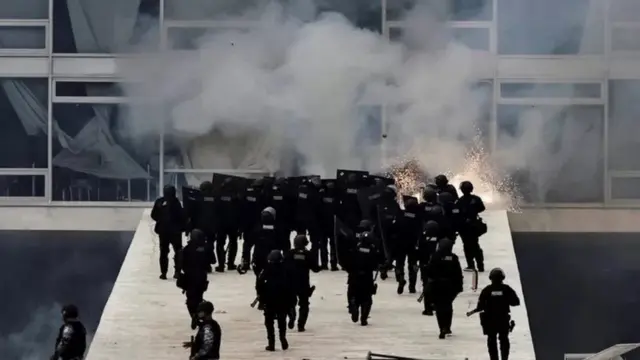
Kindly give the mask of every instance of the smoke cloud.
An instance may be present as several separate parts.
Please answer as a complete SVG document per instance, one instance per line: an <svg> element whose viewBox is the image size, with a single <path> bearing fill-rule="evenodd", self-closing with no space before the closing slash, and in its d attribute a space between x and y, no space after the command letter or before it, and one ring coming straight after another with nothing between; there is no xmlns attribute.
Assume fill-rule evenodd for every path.
<svg viewBox="0 0 640 360"><path fill-rule="evenodd" d="M242 8L239 1L215 9L225 23L206 31L170 31L168 39L172 49L146 60L143 66L134 63L121 67L124 75L136 82L126 87L129 94L162 102L164 111L152 111L142 106L121 123L125 134L137 140L164 129L168 147L178 149L179 155L166 166L177 164L193 168L258 169L288 173L297 165L305 172L331 177L337 168L360 168L375 172L405 159L415 159L430 173L460 173L467 165L472 145L488 153L493 90L492 79L486 79L486 69L492 67L495 60L471 44L475 35L448 28L445 9L429 1L402 14L408 25L401 34L394 30L390 35L402 41L390 42L385 36L353 24L353 14L380 11L372 2L354 1L335 12L322 11L335 5L317 1L271 2ZM520 183L527 184L528 200L537 201L570 188L579 200L589 197L602 183L602 107L577 107L543 104L539 106L505 105L497 108L496 147L487 159L500 174L515 174ZM499 10L502 40L497 44L501 53L521 53L519 45L543 54L553 53L557 47L575 53L592 53L602 44L601 22L588 20L603 14L594 4L587 13L566 9L555 12L571 17L530 28L511 20L527 12L548 11L549 0L533 6L530 1L513 1ZM476 8L464 20L484 19L494 10L490 6ZM212 10L196 1L181 7L191 15ZM544 85L519 88L518 97L536 97ZM380 104L388 104L384 108L385 128L373 120ZM539 29L547 32L534 40L525 34ZM569 86L561 97L575 97L576 88ZM579 27L582 41L570 43ZM252 20L252 27L241 26ZM571 6L553 3L553 7Z"/></svg>

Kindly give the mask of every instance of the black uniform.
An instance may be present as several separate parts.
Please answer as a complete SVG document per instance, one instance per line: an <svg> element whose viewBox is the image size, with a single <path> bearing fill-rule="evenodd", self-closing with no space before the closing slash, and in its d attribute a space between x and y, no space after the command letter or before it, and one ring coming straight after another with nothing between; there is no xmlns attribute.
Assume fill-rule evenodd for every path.
<svg viewBox="0 0 640 360"><path fill-rule="evenodd" d="M278 178L268 191L266 197L267 206L273 208L278 216L276 218L276 225L282 243L289 242L291 230L293 226L292 218L294 213L294 204L286 186L286 180L283 178Z"/></svg>
<svg viewBox="0 0 640 360"><path fill-rule="evenodd" d="M454 201L458 199L458 194L456 189L453 185L449 184L449 182L448 178L444 175L439 175L435 177L435 189L438 194L441 194L445 192L450 194L454 197Z"/></svg>
<svg viewBox="0 0 640 360"><path fill-rule="evenodd" d="M297 326L299 332L304 332L309 313L309 300L315 288L310 285L310 271L316 272L320 272L317 262L306 248L308 241L305 236L298 235L294 240L294 249L286 255L285 260L290 269L293 281L293 286L296 302L299 307L298 322ZM296 310L295 303L291 310L288 327L292 330L296 317Z"/></svg>
<svg viewBox="0 0 640 360"><path fill-rule="evenodd" d="M317 263L320 250L320 246L322 239L322 225L321 221L322 199L320 198L319 187L310 182L318 180L313 179L305 184L301 184L298 189L296 208L296 231L297 235L304 235L308 233L311 243L311 255Z"/></svg>
<svg viewBox="0 0 640 360"><path fill-rule="evenodd" d="M432 257L427 267L427 272L429 291L435 307L436 315L440 331L439 338L444 339L446 335L451 334L451 329L453 313L453 302L459 293L462 292L463 284L463 273L457 256L452 253L453 241L448 239L444 239L439 242L439 247L436 253Z"/></svg>
<svg viewBox="0 0 640 360"><path fill-rule="evenodd" d="M220 359L220 352L222 332L220 326L217 321L212 318L212 316L214 309L213 304L207 301L203 301L197 306L198 326L198 331L192 342L187 343L191 349L191 360L216 360Z"/></svg>
<svg viewBox="0 0 640 360"><path fill-rule="evenodd" d="M402 212L399 220L397 244L395 258L396 263L395 268L396 279L398 282L398 293L402 294L406 283L405 276L405 263L407 264L409 277L409 292L415 294L416 290L418 254L417 250L422 230L422 217L421 208L417 202L413 199L405 203L405 208Z"/></svg>
<svg viewBox="0 0 640 360"><path fill-rule="evenodd" d="M156 222L154 228L155 233L159 235L160 251L159 262L161 275L160 279L166 279L168 268L169 259L168 258L170 247L173 247L174 253L174 277L179 273L178 262L176 257L180 252L182 248L182 233L186 228L186 219L184 211L180 202L176 196L176 189L172 186L165 186L163 197L158 198L155 202L151 214L151 218Z"/></svg>
<svg viewBox="0 0 640 360"><path fill-rule="evenodd" d="M334 181L328 181L323 189L321 190L320 195L322 202L322 212L321 216L322 226L322 237L320 247L321 268L326 269L330 263L332 272L338 270L338 263L336 247L336 241L334 235L334 223L337 210L338 201L336 197L337 193Z"/></svg>
<svg viewBox="0 0 640 360"><path fill-rule="evenodd" d="M250 255L245 252L247 244L250 248L255 241L254 236L257 225L260 221L261 212L266 206L266 201L262 185L262 180L257 180L250 186L245 189L241 203L240 218L240 229L243 234L244 239L243 250L243 261L249 259L244 255Z"/></svg>
<svg viewBox="0 0 640 360"><path fill-rule="evenodd" d="M289 346L286 337L287 317L294 303L294 289L292 283L292 278L289 269L284 263L282 252L275 250L268 255L268 264L258 278L256 288L262 308L264 309L265 325L267 332L267 336L268 344L265 350L270 351L275 351L275 330L274 321L277 320L280 340L282 348L285 351Z"/></svg>
<svg viewBox="0 0 640 360"><path fill-rule="evenodd" d="M429 291L428 266L432 256L436 251L439 239L439 225L434 221L427 221L424 225L417 248L420 272L423 288L423 302L424 306L423 315L432 316L433 314L433 299Z"/></svg>
<svg viewBox="0 0 640 360"><path fill-rule="evenodd" d="M235 264L238 248L239 208L241 204L235 189L230 179L227 179L222 185L216 199L216 213L218 218L218 222L216 240L216 252L219 264L217 271L224 271L225 255L227 255L227 263L229 270L237 269ZM225 243L228 244L226 254L225 253Z"/></svg>
<svg viewBox="0 0 640 360"><path fill-rule="evenodd" d="M245 240L245 245L253 246L253 251L251 263L256 277L262 272L266 265L268 255L274 250L284 250L285 244L282 243L282 239L279 233L279 230L276 224L276 214L274 208L266 208L261 215L261 219L251 237L255 242L253 245ZM252 249L244 247L243 250L244 255L249 256L250 250Z"/></svg>
<svg viewBox="0 0 640 360"><path fill-rule="evenodd" d="M462 182L461 189L463 192L463 196L459 198L456 204L460 212L460 216L461 220L459 228L459 233L463 243L464 253L467 264L467 268L474 269L477 267L477 271L484 271L484 255L479 243L479 236L482 235L483 229L481 229L484 225L478 215L485 210L485 206L481 198L471 193L473 186L469 183Z"/></svg>
<svg viewBox="0 0 640 360"><path fill-rule="evenodd" d="M441 231L441 236L455 241L457 237L457 233L461 223L461 213L459 208L457 207L455 198L448 192L443 192L438 197L439 203L444 211L444 216L439 224Z"/></svg>
<svg viewBox="0 0 640 360"><path fill-rule="evenodd" d="M209 262L212 266L217 263L215 251L215 244L217 233L218 218L216 212L216 206L213 188L213 183L206 181L200 185L200 190L202 195L202 199L198 205L197 215L196 219L192 219L192 225L191 229L198 229L204 232L207 246L207 250L209 257ZM224 264L224 255L220 261L223 266Z"/></svg>
<svg viewBox="0 0 640 360"><path fill-rule="evenodd" d="M396 199L396 193L394 189L390 187L386 187L383 193L382 198L377 208L377 220L380 226L380 234L383 257L380 258L381 270L381 278L385 280L387 271L391 266L391 262L395 259L396 255L400 250L400 245L398 242L399 225L398 218L403 214Z"/></svg>
<svg viewBox="0 0 640 360"><path fill-rule="evenodd" d="M374 273L378 266L378 250L375 245L376 241L372 232L364 232L358 237L356 245L349 257L347 263L342 266L348 271L348 287L347 292L349 300L349 309L353 323L360 320L362 326L368 325L368 318L372 307L373 297L377 289Z"/></svg>
<svg viewBox="0 0 640 360"><path fill-rule="evenodd" d="M186 305L191 318L191 325L194 330L196 326L196 311L198 306L203 300L203 296L208 287L207 273L209 262L209 256L204 233L198 229L194 229L191 233L190 240L183 250L181 257L182 264L181 265L183 273L178 280L177 286L181 288L186 295Z"/></svg>
<svg viewBox="0 0 640 360"><path fill-rule="evenodd" d="M483 289L480 295L476 309L467 315L480 311L481 323L484 335L487 335L487 344L489 355L491 360L499 360L498 354L497 339L500 339L500 351L502 360L508 360L510 350L509 333L515 325L510 316L510 307L520 305L520 300L514 290L509 286L503 283L504 278L504 274L501 269L495 269L491 271L490 276L492 283Z"/></svg>
<svg viewBox="0 0 640 360"><path fill-rule="evenodd" d="M63 308L62 312L64 323L60 328L56 340L54 353L51 357L51 360L81 360L84 356L86 349L86 330L83 324L77 319L78 315L77 307L73 305L68 305Z"/></svg>
<svg viewBox="0 0 640 360"><path fill-rule="evenodd" d="M338 215L348 228L352 229L356 228L362 218L362 213L359 202L358 195L359 184L355 175L350 174L345 185L345 188L340 191L339 196Z"/></svg>

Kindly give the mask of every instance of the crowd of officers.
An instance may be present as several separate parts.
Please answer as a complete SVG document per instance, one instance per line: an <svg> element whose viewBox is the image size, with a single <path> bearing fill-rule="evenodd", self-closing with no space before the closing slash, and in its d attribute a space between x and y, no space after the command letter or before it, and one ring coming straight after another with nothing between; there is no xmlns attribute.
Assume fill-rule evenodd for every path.
<svg viewBox="0 0 640 360"><path fill-rule="evenodd" d="M160 242L160 279L167 279L170 246L174 251L174 277L185 295L193 329L199 328L194 340L184 344L192 349L192 359L219 359L221 329L212 317L213 304L202 300L208 285L207 273L214 271L237 270L241 275L252 269L256 277L256 304L264 313L268 351L275 351L277 325L280 343L283 351L289 347L286 335L287 328L304 332L309 313L309 300L316 288L310 285L309 273L326 270L347 272L347 306L353 322L367 325L377 287L377 276L384 280L394 271L398 294L402 294L407 286L410 293L417 293L416 284L419 274L422 282L423 315L436 315L441 340L452 334L453 301L463 288L463 271L457 256L452 251L457 237L462 241L467 270L484 272L484 256L478 240L488 229L478 214L486 210L481 198L473 194L473 185L466 180L460 185L461 197L444 175L439 175L422 192L422 203L416 197L399 195L392 179L354 170L337 170L336 179L322 179L316 176L250 179L219 174L215 174L212 182L206 181L198 189L182 188L184 209L173 186L164 187L164 196L156 200L151 214ZM508 358L509 306L518 305L518 299L512 289L502 283L505 274L497 268L491 272L492 285L500 288L483 291L476 312L481 312L483 329L488 336L491 359L497 359L496 338L500 338L503 360ZM240 264L236 264L239 239L243 239ZM185 231L191 238L182 250L182 235ZM295 231L292 249L290 235Z"/></svg>

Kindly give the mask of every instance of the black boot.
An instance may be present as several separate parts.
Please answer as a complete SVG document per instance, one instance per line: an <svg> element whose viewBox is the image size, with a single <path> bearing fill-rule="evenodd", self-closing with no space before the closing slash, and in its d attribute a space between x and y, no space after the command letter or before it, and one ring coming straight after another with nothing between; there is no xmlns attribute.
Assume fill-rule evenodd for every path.
<svg viewBox="0 0 640 360"><path fill-rule="evenodd" d="M404 293L404 288L406 284L406 280L402 279L398 282L397 293L398 294L400 295Z"/></svg>
<svg viewBox="0 0 640 360"><path fill-rule="evenodd" d="M291 308L293 309L289 312L288 321L288 327L289 329L293 329L295 325L296 317L296 312L295 308Z"/></svg>
<svg viewBox="0 0 640 360"><path fill-rule="evenodd" d="M265 348L265 350L270 351L275 351L275 334L271 333L270 332L268 328L268 332L267 336L268 344Z"/></svg>
<svg viewBox="0 0 640 360"><path fill-rule="evenodd" d="M368 324L368 319L371 309L371 304L363 304L361 308L361 313L360 320L361 326L367 326Z"/></svg>
<svg viewBox="0 0 640 360"><path fill-rule="evenodd" d="M287 350L289 347L288 340L287 342L286 336L285 334L281 334L280 337L280 339L282 350Z"/></svg>
<svg viewBox="0 0 640 360"><path fill-rule="evenodd" d="M305 330L306 323L308 318L309 310L308 308L300 308L299 317L297 327L299 332L304 332Z"/></svg>
<svg viewBox="0 0 640 360"><path fill-rule="evenodd" d="M478 246L477 252L475 258L477 265L477 270L480 272L484 272L485 269L484 264L484 259L483 250Z"/></svg>
<svg viewBox="0 0 640 360"><path fill-rule="evenodd" d="M164 257L160 257L159 261L161 276L160 274L160 279L166 280L167 279L166 275L168 271L168 266L169 260L168 258L163 256Z"/></svg>
<svg viewBox="0 0 640 360"><path fill-rule="evenodd" d="M358 305L352 303L349 307L349 311L351 315L351 319L354 323L358 322L360 316L359 315L359 306L356 306Z"/></svg>

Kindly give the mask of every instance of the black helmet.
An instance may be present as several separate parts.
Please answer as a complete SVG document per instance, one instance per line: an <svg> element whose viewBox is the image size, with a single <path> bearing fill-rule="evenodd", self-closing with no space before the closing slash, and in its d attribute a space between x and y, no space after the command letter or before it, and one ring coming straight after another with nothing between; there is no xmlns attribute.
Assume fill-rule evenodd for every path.
<svg viewBox="0 0 640 360"><path fill-rule="evenodd" d="M432 188L430 187L426 187L423 192L423 198L425 202L433 203L437 202L438 193Z"/></svg>
<svg viewBox="0 0 640 360"><path fill-rule="evenodd" d="M77 306L72 304L69 304L62 307L62 314L63 318L76 318L79 316L79 312Z"/></svg>
<svg viewBox="0 0 640 360"><path fill-rule="evenodd" d="M275 263L281 263L283 260L283 256L281 251L279 250L272 250L267 257L267 261L272 264Z"/></svg>
<svg viewBox="0 0 640 360"><path fill-rule="evenodd" d="M373 228L373 225L371 221L366 219L362 219L364 220L361 220L358 226L359 229L369 230Z"/></svg>
<svg viewBox="0 0 640 360"><path fill-rule="evenodd" d="M294 247L299 249L301 248L305 248L308 244L309 242L306 236L301 234L302 235L296 235L294 239Z"/></svg>
<svg viewBox="0 0 640 360"><path fill-rule="evenodd" d="M322 184L320 177L314 176L309 179L309 183L315 187L320 187Z"/></svg>
<svg viewBox="0 0 640 360"><path fill-rule="evenodd" d="M274 184L274 185L278 186L282 186L285 185L286 181L286 178L283 177L279 177L275 179Z"/></svg>
<svg viewBox="0 0 640 360"><path fill-rule="evenodd" d="M366 242L372 242L374 238L373 233L370 231L366 231L362 233L360 237L361 241Z"/></svg>
<svg viewBox="0 0 640 360"><path fill-rule="evenodd" d="M444 205L451 204L455 202L455 198L454 195L449 192L445 191L441 193L440 193L438 197L438 200L440 204Z"/></svg>
<svg viewBox="0 0 640 360"><path fill-rule="evenodd" d="M430 220L429 222L428 220L424 226L424 230L428 236L437 236L439 231L439 225L436 221Z"/></svg>
<svg viewBox="0 0 640 360"><path fill-rule="evenodd" d="M198 229L193 229L190 233L190 241L192 241L196 243L204 243L205 241L206 236L204 232L202 230Z"/></svg>
<svg viewBox="0 0 640 360"><path fill-rule="evenodd" d="M199 187L200 191L205 192L211 192L213 189L213 184L209 181L205 181L201 183Z"/></svg>
<svg viewBox="0 0 640 360"><path fill-rule="evenodd" d="M418 204L417 198L411 197L404 202L405 208L417 206Z"/></svg>
<svg viewBox="0 0 640 360"><path fill-rule="evenodd" d="M374 181L374 185L380 187L386 186L385 185L385 183L383 179L379 178L375 178Z"/></svg>
<svg viewBox="0 0 640 360"><path fill-rule="evenodd" d="M175 198L176 196L176 188L172 185L165 185L163 189L163 196L166 198Z"/></svg>
<svg viewBox="0 0 640 360"><path fill-rule="evenodd" d="M447 238L444 238L438 241L438 249L437 251L444 254L450 254L452 251L454 244L454 243L451 239Z"/></svg>
<svg viewBox="0 0 640 360"><path fill-rule="evenodd" d="M206 301L203 301L198 305L197 310L198 313L203 312L207 315L209 315L213 314L214 310L214 306L211 302L204 300Z"/></svg>
<svg viewBox="0 0 640 360"><path fill-rule="evenodd" d="M263 217L268 216L275 220L276 216L276 210L272 207L268 207L264 209L263 209L261 213L261 214Z"/></svg>
<svg viewBox="0 0 640 360"><path fill-rule="evenodd" d="M264 183L264 179L262 178L257 178L259 179L255 179L252 184L253 187L262 187Z"/></svg>
<svg viewBox="0 0 640 360"><path fill-rule="evenodd" d="M334 189L335 187L335 183L332 179L332 181L327 181L326 184L326 188L329 189Z"/></svg>
<svg viewBox="0 0 640 360"><path fill-rule="evenodd" d="M489 274L489 279L493 282L500 282L504 281L505 277L504 271L500 268L495 268L491 270Z"/></svg>
<svg viewBox="0 0 640 360"><path fill-rule="evenodd" d="M459 187L461 192L464 194L470 194L474 189L473 184L469 181L464 181L462 182L461 182Z"/></svg>
<svg viewBox="0 0 640 360"><path fill-rule="evenodd" d="M443 187L447 185L449 181L447 177L445 175L441 174L439 175L437 175L434 179L435 184L439 187Z"/></svg>

